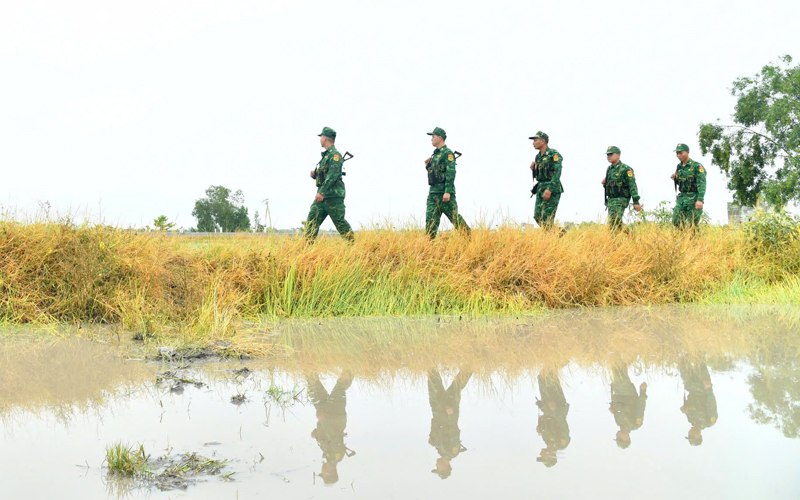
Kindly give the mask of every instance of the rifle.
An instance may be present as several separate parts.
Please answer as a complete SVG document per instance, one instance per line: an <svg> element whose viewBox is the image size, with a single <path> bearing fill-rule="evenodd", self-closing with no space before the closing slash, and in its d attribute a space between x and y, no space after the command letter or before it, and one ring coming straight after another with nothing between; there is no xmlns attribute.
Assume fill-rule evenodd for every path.
<svg viewBox="0 0 800 500"><path fill-rule="evenodd" d="M675 178L673 179L674 183L674 187L676 194L678 191L678 186L679 188L678 179L678 174L680 167L680 163L676 168L675 174Z"/></svg>
<svg viewBox="0 0 800 500"><path fill-rule="evenodd" d="M343 164L348 160L353 158L355 156L353 155L347 151L342 156L342 164ZM344 176L347 174L343 170L341 175Z"/></svg>
<svg viewBox="0 0 800 500"><path fill-rule="evenodd" d="M607 211L607 203L609 196L609 190L608 185L609 181L608 176L611 169L611 166L607 168L605 176L604 193L604 204Z"/></svg>
<svg viewBox="0 0 800 500"><path fill-rule="evenodd" d="M531 190L531 194L530 198L533 198L536 194L538 188L538 184L536 176L538 168L538 164L537 163L537 168L532 170L533 183L534 183L533 187Z"/></svg>
<svg viewBox="0 0 800 500"><path fill-rule="evenodd" d="M355 156L350 153L346 151L342 156L342 164L348 160L353 158ZM316 172L322 160L319 160L321 161L317 163L315 167L315 174L313 178L316 179ZM341 176L345 176L346 172L342 171ZM323 179L321 182L324 182L324 176Z"/></svg>

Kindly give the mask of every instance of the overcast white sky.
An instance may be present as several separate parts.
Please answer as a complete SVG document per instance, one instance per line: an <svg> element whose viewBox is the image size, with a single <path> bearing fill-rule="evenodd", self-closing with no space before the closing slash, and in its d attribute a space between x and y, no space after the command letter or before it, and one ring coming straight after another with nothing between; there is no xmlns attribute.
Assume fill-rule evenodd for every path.
<svg viewBox="0 0 800 500"><path fill-rule="evenodd" d="M527 137L543 129L564 158L563 194L557 217L561 222L604 219L600 181L606 169L605 148L615 144L622 149L622 160L634 168L645 207L675 198L670 175L677 162L672 149L683 141L709 169L706 209L714 220L726 222L727 179L697 151L698 123L728 118L735 104L727 89L736 77L752 74L784 53L800 58L800 2L772 0L758 2L706 1L599 2L329 1L263 1L139 0L4 1L0 7L0 160L0 204L20 214L34 214L40 201L49 201L55 211L100 217L111 224L144 226L163 213L185 228L196 225L190 210L210 184L243 190L251 215L269 197L275 227L297 227L305 217L316 190L308 173L319 159L318 133L324 125L338 130L337 148L356 155L347 165L347 218L356 228L386 219L423 221L428 184L422 162L433 151L426 133L439 125L448 132L447 145L462 152L456 182L459 205L468 222L501 213L521 223L532 219L530 163L536 153Z"/></svg>

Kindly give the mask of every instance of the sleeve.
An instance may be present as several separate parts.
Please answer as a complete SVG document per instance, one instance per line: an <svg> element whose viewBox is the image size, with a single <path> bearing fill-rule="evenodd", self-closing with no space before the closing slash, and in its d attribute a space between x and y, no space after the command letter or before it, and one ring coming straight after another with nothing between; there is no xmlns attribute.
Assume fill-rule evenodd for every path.
<svg viewBox="0 0 800 500"><path fill-rule="evenodd" d="M697 172L696 176L697 188L697 200L703 202L706 190L706 171L703 165L697 163Z"/></svg>
<svg viewBox="0 0 800 500"><path fill-rule="evenodd" d="M443 155L443 161L445 165L445 193L455 194L455 189L454 184L456 173L456 165L455 158L453 152L448 150L446 154L447 155Z"/></svg>
<svg viewBox="0 0 800 500"><path fill-rule="evenodd" d="M561 192L560 186L561 186L560 180L562 169L562 164L563 158L560 153L557 152L552 155L551 161L553 162L553 174L552 178L549 182L545 183L545 189L551 190L551 193L557 193Z"/></svg>
<svg viewBox="0 0 800 500"><path fill-rule="evenodd" d="M328 168L326 173L325 180L321 187L319 188L318 192L324 196L327 196L334 191L335 185L340 179L342 171L342 160L341 155L337 152L327 159L328 163Z"/></svg>
<svg viewBox="0 0 800 500"><path fill-rule="evenodd" d="M638 189L635 178L635 175L632 169L629 166L625 174L628 185L629 191L633 200L634 204L639 204L640 197L638 193Z"/></svg>

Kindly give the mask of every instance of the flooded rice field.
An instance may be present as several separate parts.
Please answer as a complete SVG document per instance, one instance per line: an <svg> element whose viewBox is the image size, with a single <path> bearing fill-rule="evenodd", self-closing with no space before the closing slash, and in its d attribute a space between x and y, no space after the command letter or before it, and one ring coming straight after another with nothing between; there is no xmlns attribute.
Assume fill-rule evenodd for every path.
<svg viewBox="0 0 800 500"><path fill-rule="evenodd" d="M280 323L272 328L270 356L246 360L193 360L164 345L161 360L144 360L135 344L66 339L7 333L0 346L0 498L207 498L211 499L442 498L700 498L707 499L800 498L800 309L789 307L611 309L556 313L542 318L335 320ZM143 473L129 479L110 469L106 451L122 442L143 459Z"/></svg>

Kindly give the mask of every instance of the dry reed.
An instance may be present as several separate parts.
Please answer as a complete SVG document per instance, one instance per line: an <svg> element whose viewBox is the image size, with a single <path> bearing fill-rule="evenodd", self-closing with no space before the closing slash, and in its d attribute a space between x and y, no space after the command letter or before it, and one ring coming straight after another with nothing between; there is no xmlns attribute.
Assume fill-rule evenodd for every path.
<svg viewBox="0 0 800 500"><path fill-rule="evenodd" d="M745 231L707 226L698 236L653 225L637 226L631 233L613 234L598 225L575 229L561 237L552 233L508 227L491 230L477 228L470 239L447 233L432 243L419 231L375 230L359 232L353 247L338 239L322 238L313 246L296 237L263 236L201 237L146 234L98 226L46 223L27 224L0 222L0 319L7 323L110 322L135 331L160 332L175 326L205 338L223 338L241 319L269 320L290 317L375 316L518 313L565 307L744 301L793 302L800 300L800 285L796 277L800 266L800 241L774 248L754 244Z"/></svg>

